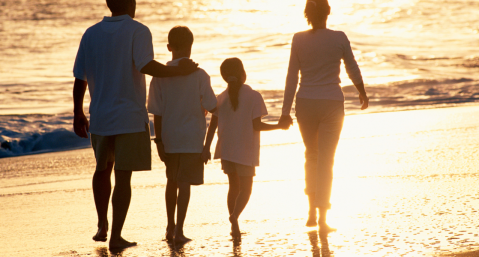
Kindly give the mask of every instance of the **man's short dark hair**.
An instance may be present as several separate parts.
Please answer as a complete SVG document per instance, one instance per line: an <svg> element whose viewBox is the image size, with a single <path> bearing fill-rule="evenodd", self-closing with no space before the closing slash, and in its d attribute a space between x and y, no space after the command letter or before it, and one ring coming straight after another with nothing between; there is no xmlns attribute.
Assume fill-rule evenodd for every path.
<svg viewBox="0 0 479 257"><path fill-rule="evenodd" d="M170 31L168 35L168 44L173 48L178 50L179 49L191 48L192 44L193 44L194 38L193 34L188 27L184 26L174 26Z"/></svg>
<svg viewBox="0 0 479 257"><path fill-rule="evenodd" d="M106 3L108 7L112 13L114 12L119 13L128 11L129 6L134 0L106 0Z"/></svg>

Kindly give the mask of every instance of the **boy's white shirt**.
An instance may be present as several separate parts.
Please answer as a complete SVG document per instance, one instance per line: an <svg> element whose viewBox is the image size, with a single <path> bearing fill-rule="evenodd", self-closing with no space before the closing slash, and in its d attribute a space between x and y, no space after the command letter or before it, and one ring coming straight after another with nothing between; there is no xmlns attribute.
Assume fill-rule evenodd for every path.
<svg viewBox="0 0 479 257"><path fill-rule="evenodd" d="M128 15L106 17L100 22L87 29L82 38L77 54L73 71L74 77L88 82L88 86L91 98L90 109L90 133L105 136L145 131L145 123L149 123L146 107L146 88L145 75L139 71L154 58L151 32L146 26L134 20Z"/></svg>
<svg viewBox="0 0 479 257"><path fill-rule="evenodd" d="M265 116L268 114L264 101L260 93L254 90L249 86L245 84L240 87L238 98L239 102L237 110L233 111L229 97L228 90L223 91L217 98L218 100L217 111L213 114L218 117L218 140L215 152L214 159L221 159L249 166L259 166L260 148L260 132L253 129L253 119Z"/></svg>
<svg viewBox="0 0 479 257"><path fill-rule="evenodd" d="M203 146L206 133L206 121L202 106L207 110L211 110L215 108L217 103L216 97L210 83L210 77L203 69L199 69L190 75L164 78L153 77L150 85L148 103L148 112L162 117L162 129L161 136L166 153L201 153L203 150ZM177 66L179 61L184 58L178 58L167 63L167 66Z"/></svg>

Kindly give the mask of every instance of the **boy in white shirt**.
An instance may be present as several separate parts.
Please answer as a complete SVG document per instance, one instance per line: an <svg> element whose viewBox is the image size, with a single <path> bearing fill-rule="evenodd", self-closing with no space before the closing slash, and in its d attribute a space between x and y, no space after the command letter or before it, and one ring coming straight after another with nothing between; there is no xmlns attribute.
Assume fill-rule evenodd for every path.
<svg viewBox="0 0 479 257"><path fill-rule="evenodd" d="M216 109L216 98L210 84L210 77L204 70L199 69L190 75L178 77L164 78L153 78L150 87L148 105L148 112L154 114L154 122L157 148L159 156L166 166L167 183L165 195L168 222L166 234L166 239L182 244L192 240L185 237L183 231L183 226L188 206L190 195L190 186L203 184L204 163L208 160L203 160L201 155L206 132L206 122L204 109L214 113ZM193 40L193 34L186 26L176 26L169 31L167 49L172 52L172 61L168 62L166 66L177 66L180 60L190 57ZM176 225L174 214L177 206L177 214Z"/></svg>

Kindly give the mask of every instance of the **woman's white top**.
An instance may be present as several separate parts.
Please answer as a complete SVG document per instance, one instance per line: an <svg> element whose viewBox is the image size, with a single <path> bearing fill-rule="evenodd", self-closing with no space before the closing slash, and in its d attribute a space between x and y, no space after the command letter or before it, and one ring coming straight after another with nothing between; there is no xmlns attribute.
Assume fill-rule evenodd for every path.
<svg viewBox="0 0 479 257"><path fill-rule="evenodd" d="M286 82L282 112L283 115L289 115L291 110L299 79L299 71L301 71L301 79L296 97L312 99L324 99L344 101L344 97L340 85L340 68L341 60L343 60L346 68L347 74L354 84L362 83L362 78L361 73L353 54L348 38L344 32L327 29L318 29L313 31L310 30L297 33L293 36L289 66Z"/></svg>
<svg viewBox="0 0 479 257"><path fill-rule="evenodd" d="M233 111L231 103L227 89L217 96L217 110L213 115L218 116L218 139L214 156L214 159L221 159L249 166L259 166L260 152L260 132L253 129L253 119L265 116L268 114L264 101L260 93L252 89L249 85L243 84L240 89L238 99L239 103L236 111Z"/></svg>

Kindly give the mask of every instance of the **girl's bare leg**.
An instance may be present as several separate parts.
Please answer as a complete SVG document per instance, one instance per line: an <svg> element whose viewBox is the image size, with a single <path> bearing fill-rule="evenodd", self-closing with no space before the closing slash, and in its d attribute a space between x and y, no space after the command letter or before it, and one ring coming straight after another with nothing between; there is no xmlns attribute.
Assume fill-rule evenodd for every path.
<svg viewBox="0 0 479 257"><path fill-rule="evenodd" d="M232 235L235 237L240 237L240 230L238 222L238 218L246 206L250 198L252 190L253 180L253 176L238 176L239 180L239 193L236 199L234 210L229 219L232 225Z"/></svg>

